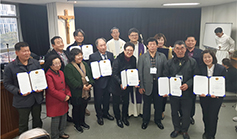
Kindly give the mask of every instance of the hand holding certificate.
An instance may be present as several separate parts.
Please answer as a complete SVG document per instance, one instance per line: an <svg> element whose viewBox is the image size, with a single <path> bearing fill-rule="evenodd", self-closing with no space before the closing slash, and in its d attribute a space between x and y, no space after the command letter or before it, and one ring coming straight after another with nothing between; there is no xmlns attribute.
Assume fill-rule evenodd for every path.
<svg viewBox="0 0 237 139"><path fill-rule="evenodd" d="M82 48L83 56L84 61L85 60L89 60L89 55L93 53L93 47L90 43L90 45L84 45L80 48Z"/></svg>
<svg viewBox="0 0 237 139"><path fill-rule="evenodd" d="M40 90L46 89L47 88L47 84L44 71L43 69L39 69L37 70L36 70L29 72L29 75L27 72L19 73L17 75L18 82L20 89L20 93L23 94L27 94L29 92Z"/></svg>
<svg viewBox="0 0 237 139"><path fill-rule="evenodd" d="M92 74L94 79L96 79L102 76L104 77L105 76L111 76L112 74L112 72L111 63L109 59L105 60L102 60L98 62L96 61L90 63L91 65Z"/></svg>
<svg viewBox="0 0 237 139"><path fill-rule="evenodd" d="M122 86L123 88L127 86L137 86L139 85L138 70L136 69L126 69L128 70L124 70L121 72L121 76Z"/></svg>
<svg viewBox="0 0 237 139"><path fill-rule="evenodd" d="M193 93L197 95L203 95L203 94L207 96L208 94L208 77L206 76L195 75L193 79L194 81Z"/></svg>

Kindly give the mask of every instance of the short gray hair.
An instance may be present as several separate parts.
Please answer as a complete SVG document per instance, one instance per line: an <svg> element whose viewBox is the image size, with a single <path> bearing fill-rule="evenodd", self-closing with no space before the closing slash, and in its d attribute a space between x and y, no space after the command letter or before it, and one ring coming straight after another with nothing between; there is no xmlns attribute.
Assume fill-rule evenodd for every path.
<svg viewBox="0 0 237 139"><path fill-rule="evenodd" d="M113 30L116 29L117 29L119 33L119 29L116 27L114 27L110 30L111 34Z"/></svg>
<svg viewBox="0 0 237 139"><path fill-rule="evenodd" d="M106 39L102 37L97 39L96 38L95 45L98 46L98 40L100 40L100 39L104 41L106 44Z"/></svg>
<svg viewBox="0 0 237 139"><path fill-rule="evenodd" d="M185 42L183 40L179 40L174 43L174 49L176 45L184 45L186 48Z"/></svg>

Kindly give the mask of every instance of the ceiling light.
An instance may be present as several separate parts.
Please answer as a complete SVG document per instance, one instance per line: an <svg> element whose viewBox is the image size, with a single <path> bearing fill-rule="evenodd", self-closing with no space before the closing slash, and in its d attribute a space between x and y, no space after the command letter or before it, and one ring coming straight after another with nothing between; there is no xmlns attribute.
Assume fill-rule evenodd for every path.
<svg viewBox="0 0 237 139"><path fill-rule="evenodd" d="M163 6L186 6L199 5L201 3L167 3L163 4Z"/></svg>

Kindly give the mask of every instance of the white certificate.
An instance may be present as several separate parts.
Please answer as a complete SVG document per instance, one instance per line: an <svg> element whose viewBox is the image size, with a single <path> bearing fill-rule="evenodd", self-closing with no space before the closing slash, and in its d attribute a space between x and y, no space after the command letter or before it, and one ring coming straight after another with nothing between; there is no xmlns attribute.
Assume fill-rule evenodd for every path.
<svg viewBox="0 0 237 139"><path fill-rule="evenodd" d="M81 47L79 46L72 46L69 48L70 52L73 48L76 48L81 50Z"/></svg>
<svg viewBox="0 0 237 139"><path fill-rule="evenodd" d="M90 63L91 65L92 74L94 79L99 78L101 75L99 65L100 64L96 61Z"/></svg>
<svg viewBox="0 0 237 139"><path fill-rule="evenodd" d="M139 85L138 70L136 69L127 69L126 73L127 71L127 80L128 86L138 86Z"/></svg>
<svg viewBox="0 0 237 139"><path fill-rule="evenodd" d="M176 96L181 97L182 96L182 92L180 88L181 86L181 79L176 77L171 77L170 80L170 91L172 96Z"/></svg>
<svg viewBox="0 0 237 139"><path fill-rule="evenodd" d="M107 60L103 60L99 61L100 70L101 72L101 76L104 76L102 77L107 76L111 76L112 74L112 72L111 63L109 59L105 59Z"/></svg>
<svg viewBox="0 0 237 139"><path fill-rule="evenodd" d="M169 78L167 77L159 77L158 80L158 95L161 96L168 95L170 91L169 80Z"/></svg>
<svg viewBox="0 0 237 139"><path fill-rule="evenodd" d="M122 70L124 71L121 71L121 78L122 86L123 88L127 86L128 85L127 80L126 70Z"/></svg>
<svg viewBox="0 0 237 139"><path fill-rule="evenodd" d="M37 70L32 71L29 73L32 89L33 91L46 89L47 87L47 82L45 77L45 73L43 69L39 69Z"/></svg>
<svg viewBox="0 0 237 139"><path fill-rule="evenodd" d="M84 45L82 46L83 58L85 60L89 60L89 55L93 53L93 47L90 43L89 45Z"/></svg>
<svg viewBox="0 0 237 139"><path fill-rule="evenodd" d="M225 95L225 78L222 76L212 76L211 78L210 76L209 85L209 94L212 95L218 96L220 97L224 97Z"/></svg>
<svg viewBox="0 0 237 139"><path fill-rule="evenodd" d="M31 84L29 78L29 76L27 72L22 72L24 73L17 73L17 77L18 83L20 89L20 93L23 94L25 94L29 92L32 92Z"/></svg>
<svg viewBox="0 0 237 139"><path fill-rule="evenodd" d="M208 77L206 76L195 75L193 79L193 93L197 95L200 95L205 94L207 97L208 93Z"/></svg>

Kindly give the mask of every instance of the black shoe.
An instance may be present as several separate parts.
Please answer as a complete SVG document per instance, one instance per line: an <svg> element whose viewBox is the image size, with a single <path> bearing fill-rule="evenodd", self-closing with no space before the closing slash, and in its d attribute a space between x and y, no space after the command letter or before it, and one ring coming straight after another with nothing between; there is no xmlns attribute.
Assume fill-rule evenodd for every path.
<svg viewBox="0 0 237 139"><path fill-rule="evenodd" d="M155 124L159 127L157 128L164 129L164 127L162 123L160 122L159 122Z"/></svg>
<svg viewBox="0 0 237 139"><path fill-rule="evenodd" d="M109 120L114 120L114 117L112 115L108 114L107 115L103 115L103 117L108 119Z"/></svg>
<svg viewBox="0 0 237 139"><path fill-rule="evenodd" d="M70 136L68 134L64 133L63 135L59 136L60 138L64 139L68 139Z"/></svg>
<svg viewBox="0 0 237 139"><path fill-rule="evenodd" d="M103 118L97 118L97 122L99 125L103 125L104 123Z"/></svg>
<svg viewBox="0 0 237 139"><path fill-rule="evenodd" d="M74 125L74 128L78 131L82 133L83 133L83 130L81 126L78 126Z"/></svg>
<svg viewBox="0 0 237 139"><path fill-rule="evenodd" d="M146 129L148 125L148 123L142 123L142 124L141 128L144 129Z"/></svg>
<svg viewBox="0 0 237 139"><path fill-rule="evenodd" d="M122 122L119 118L118 120L115 121L117 121L117 125L121 128L123 128L124 127Z"/></svg>
<svg viewBox="0 0 237 139"><path fill-rule="evenodd" d="M182 135L183 133L183 138L186 139L190 139L190 138L187 132L183 132Z"/></svg>
<svg viewBox="0 0 237 139"><path fill-rule="evenodd" d="M194 125L195 123L195 119L194 121L193 117L190 117L190 124Z"/></svg>
<svg viewBox="0 0 237 139"><path fill-rule="evenodd" d="M170 135L171 138L174 138L178 136L180 132L178 131L173 131Z"/></svg>
<svg viewBox="0 0 237 139"><path fill-rule="evenodd" d="M203 139L208 139L208 137L206 133L203 133L202 138Z"/></svg>
<svg viewBox="0 0 237 139"><path fill-rule="evenodd" d="M84 123L80 125L82 126L81 127L87 130L90 129L90 126L85 123Z"/></svg>
<svg viewBox="0 0 237 139"><path fill-rule="evenodd" d="M68 114L67 117L67 122L73 122L72 116L71 118Z"/></svg>
<svg viewBox="0 0 237 139"><path fill-rule="evenodd" d="M129 126L129 122L128 122L127 118L122 118L123 123L127 126Z"/></svg>

